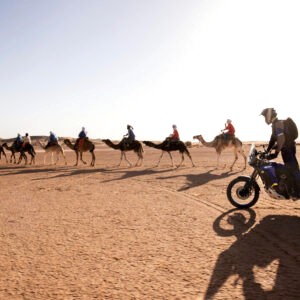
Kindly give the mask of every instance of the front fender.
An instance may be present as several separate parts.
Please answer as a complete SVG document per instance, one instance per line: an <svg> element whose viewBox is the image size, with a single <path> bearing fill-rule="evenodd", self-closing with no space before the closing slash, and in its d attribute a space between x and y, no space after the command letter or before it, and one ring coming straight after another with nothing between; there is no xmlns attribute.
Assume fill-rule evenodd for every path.
<svg viewBox="0 0 300 300"><path fill-rule="evenodd" d="M253 180L251 176L239 176L237 177L238 179L247 180L249 183L251 180L251 183L253 186L258 188L260 192L260 188L258 184L254 178Z"/></svg>

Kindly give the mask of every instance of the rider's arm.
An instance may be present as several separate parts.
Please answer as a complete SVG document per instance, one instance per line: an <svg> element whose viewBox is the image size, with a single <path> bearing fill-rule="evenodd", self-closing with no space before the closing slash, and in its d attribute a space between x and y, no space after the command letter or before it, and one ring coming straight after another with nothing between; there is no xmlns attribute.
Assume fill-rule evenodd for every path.
<svg viewBox="0 0 300 300"><path fill-rule="evenodd" d="M278 152L278 153L282 150L282 146L283 148L285 142L284 125L283 121L279 121L276 123L275 130L275 134L277 138L277 147L276 152Z"/></svg>
<svg viewBox="0 0 300 300"><path fill-rule="evenodd" d="M271 148L272 149L276 142L276 137L272 134L268 145L267 150L266 152L270 152Z"/></svg>

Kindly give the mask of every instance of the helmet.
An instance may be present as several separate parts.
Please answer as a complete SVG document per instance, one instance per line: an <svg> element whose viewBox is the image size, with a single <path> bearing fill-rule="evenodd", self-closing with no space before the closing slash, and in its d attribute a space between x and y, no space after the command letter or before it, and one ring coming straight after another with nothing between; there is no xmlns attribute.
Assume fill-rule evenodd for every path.
<svg viewBox="0 0 300 300"><path fill-rule="evenodd" d="M52 130L51 132L50 130L50 134L53 134Z"/></svg>
<svg viewBox="0 0 300 300"><path fill-rule="evenodd" d="M85 131L85 127L82 127L82 131Z"/></svg>
<svg viewBox="0 0 300 300"><path fill-rule="evenodd" d="M133 129L133 127L132 126L128 124L127 127L127 129L131 129L129 128Z"/></svg>
<svg viewBox="0 0 300 300"><path fill-rule="evenodd" d="M231 119L227 119L227 123L232 123L232 120Z"/></svg>
<svg viewBox="0 0 300 300"><path fill-rule="evenodd" d="M265 120L268 125L271 124L274 119L275 117L276 119L277 114L275 109L273 108L265 108L261 113L265 118Z"/></svg>
<svg viewBox="0 0 300 300"><path fill-rule="evenodd" d="M173 128L177 128L177 127L174 123L172 126Z"/></svg>

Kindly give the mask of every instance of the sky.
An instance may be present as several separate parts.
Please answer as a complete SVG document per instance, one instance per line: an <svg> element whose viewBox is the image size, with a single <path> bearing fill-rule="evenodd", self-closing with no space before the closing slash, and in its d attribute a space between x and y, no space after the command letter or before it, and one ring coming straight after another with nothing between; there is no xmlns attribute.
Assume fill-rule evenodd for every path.
<svg viewBox="0 0 300 300"><path fill-rule="evenodd" d="M53 131L60 137L76 137L84 125L90 138L106 138L120 140L126 132L127 124L133 125L137 140L162 140L172 132L172 125L176 124L182 141L192 141L193 135L202 134L206 140L212 140L222 130L227 119L231 119L236 129L236 134L242 141L269 140L271 129L260 114L265 107L275 107L279 118L292 117L300 127L300 116L296 108L299 104L300 94L300 1L254 0L249 1L235 0L220 1L214 0L55 0L0 0L0 105L1 109L0 126L0 138L16 137L17 133L35 135L49 135L49 131Z"/></svg>

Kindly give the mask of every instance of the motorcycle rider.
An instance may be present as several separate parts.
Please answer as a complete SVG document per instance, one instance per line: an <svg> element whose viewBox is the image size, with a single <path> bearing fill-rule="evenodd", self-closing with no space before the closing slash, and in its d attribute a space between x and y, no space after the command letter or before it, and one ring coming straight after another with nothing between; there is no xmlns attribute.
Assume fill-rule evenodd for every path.
<svg viewBox="0 0 300 300"><path fill-rule="evenodd" d="M272 124L272 132L267 149L267 152L269 152L273 149L275 149L275 153L268 154L267 159L272 159L277 158L278 154L281 153L284 164L293 176L293 180L294 184L293 189L291 193L292 198L300 198L300 176L299 165L296 156L296 144L295 140L291 140L285 132L284 127L284 120L278 120L276 110L273 108L266 108L260 113L265 117L265 121L267 125Z"/></svg>

